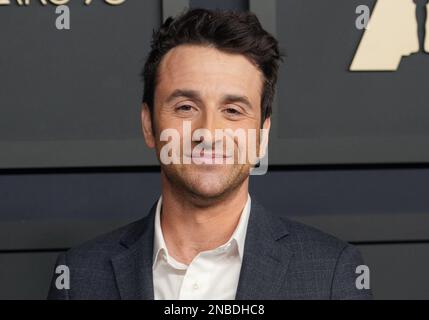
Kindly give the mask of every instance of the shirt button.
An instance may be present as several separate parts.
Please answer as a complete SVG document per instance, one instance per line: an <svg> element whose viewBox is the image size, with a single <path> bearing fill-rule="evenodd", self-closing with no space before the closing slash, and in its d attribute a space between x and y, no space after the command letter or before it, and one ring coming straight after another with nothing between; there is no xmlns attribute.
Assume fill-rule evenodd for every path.
<svg viewBox="0 0 429 320"><path fill-rule="evenodd" d="M200 289L199 288L199 287L198 283L194 283L193 285L193 289L196 290Z"/></svg>

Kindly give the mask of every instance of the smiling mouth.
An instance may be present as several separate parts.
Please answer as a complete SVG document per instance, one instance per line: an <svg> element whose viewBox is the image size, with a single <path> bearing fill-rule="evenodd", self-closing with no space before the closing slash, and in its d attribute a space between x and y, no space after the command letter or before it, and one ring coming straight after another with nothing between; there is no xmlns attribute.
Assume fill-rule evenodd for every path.
<svg viewBox="0 0 429 320"><path fill-rule="evenodd" d="M197 159L215 159L220 158L225 159L232 158L232 155L224 154L218 154L210 152L207 152L201 151L201 153L199 154L194 153L190 154L185 154L184 156L188 158Z"/></svg>

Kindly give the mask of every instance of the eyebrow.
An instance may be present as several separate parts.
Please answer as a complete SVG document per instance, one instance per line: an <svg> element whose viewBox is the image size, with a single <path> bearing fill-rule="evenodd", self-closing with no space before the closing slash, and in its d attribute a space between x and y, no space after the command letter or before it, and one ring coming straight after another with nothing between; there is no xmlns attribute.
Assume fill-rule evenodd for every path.
<svg viewBox="0 0 429 320"><path fill-rule="evenodd" d="M194 90L186 89L177 89L171 93L165 101L167 103L168 103L179 97L183 97L198 101L198 102L202 102L202 98L198 91ZM251 109L253 109L253 107L248 97L244 95L231 94L227 94L222 97L223 104L224 103L228 103L239 102L243 104L247 107Z"/></svg>
<svg viewBox="0 0 429 320"><path fill-rule="evenodd" d="M177 89L171 93L165 101L167 103L168 103L177 98L182 97L189 98L195 100L201 101L202 100L200 95L197 90L181 89Z"/></svg>
<svg viewBox="0 0 429 320"><path fill-rule="evenodd" d="M239 102L245 105L247 108L252 109L253 109L253 107L248 97L246 96L232 94L228 94L223 97L223 101L232 103L233 102Z"/></svg>

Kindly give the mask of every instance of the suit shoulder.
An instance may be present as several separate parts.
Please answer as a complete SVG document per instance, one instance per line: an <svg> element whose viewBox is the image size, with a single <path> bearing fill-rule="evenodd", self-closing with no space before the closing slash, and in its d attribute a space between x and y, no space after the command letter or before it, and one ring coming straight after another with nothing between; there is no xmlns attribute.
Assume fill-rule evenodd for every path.
<svg viewBox="0 0 429 320"><path fill-rule="evenodd" d="M309 225L284 217L280 217L280 219L289 232L288 239L288 243L295 247L295 251L303 255L310 256L313 258L331 258L336 259L346 247L354 247L346 242L334 236Z"/></svg>
<svg viewBox="0 0 429 320"><path fill-rule="evenodd" d="M140 220L133 222L121 227L100 235L77 246L72 248L65 252L67 259L75 262L80 260L84 260L88 261L88 259L94 261L94 259L103 260L103 257L107 258L116 253L121 252L124 248L121 243L121 239L127 236L131 236L139 231L145 223L145 219L140 219Z"/></svg>
<svg viewBox="0 0 429 320"><path fill-rule="evenodd" d="M300 281L300 288L307 288L308 292L299 296L301 298L309 298L308 291L312 292L311 297L317 296L320 299L371 299L372 295L371 290L361 290L356 287L356 271L358 266L364 265L363 259L358 249L354 246L329 234L310 226L286 218L282 218L282 222L286 224L290 234L284 238L284 243L288 248L293 250L295 259L291 262L289 275L293 281ZM318 284L317 291L314 286L314 282Z"/></svg>

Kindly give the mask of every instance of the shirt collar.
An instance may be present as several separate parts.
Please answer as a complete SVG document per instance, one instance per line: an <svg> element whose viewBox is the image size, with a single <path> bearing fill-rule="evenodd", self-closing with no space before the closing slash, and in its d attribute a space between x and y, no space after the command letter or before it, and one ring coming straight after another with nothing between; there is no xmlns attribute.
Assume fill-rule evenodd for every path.
<svg viewBox="0 0 429 320"><path fill-rule="evenodd" d="M224 244L214 250L222 248L228 248L231 244L235 242L238 248L238 252L241 260L243 259L245 239L246 238L247 228L250 213L251 205L251 198L249 194L247 200L242 212L237 226L229 240ZM155 216L154 237L153 264L155 264L160 254L164 254L168 261L174 259L169 259L168 252L164 239L161 227L160 219L162 204L162 194L157 203L156 211Z"/></svg>

